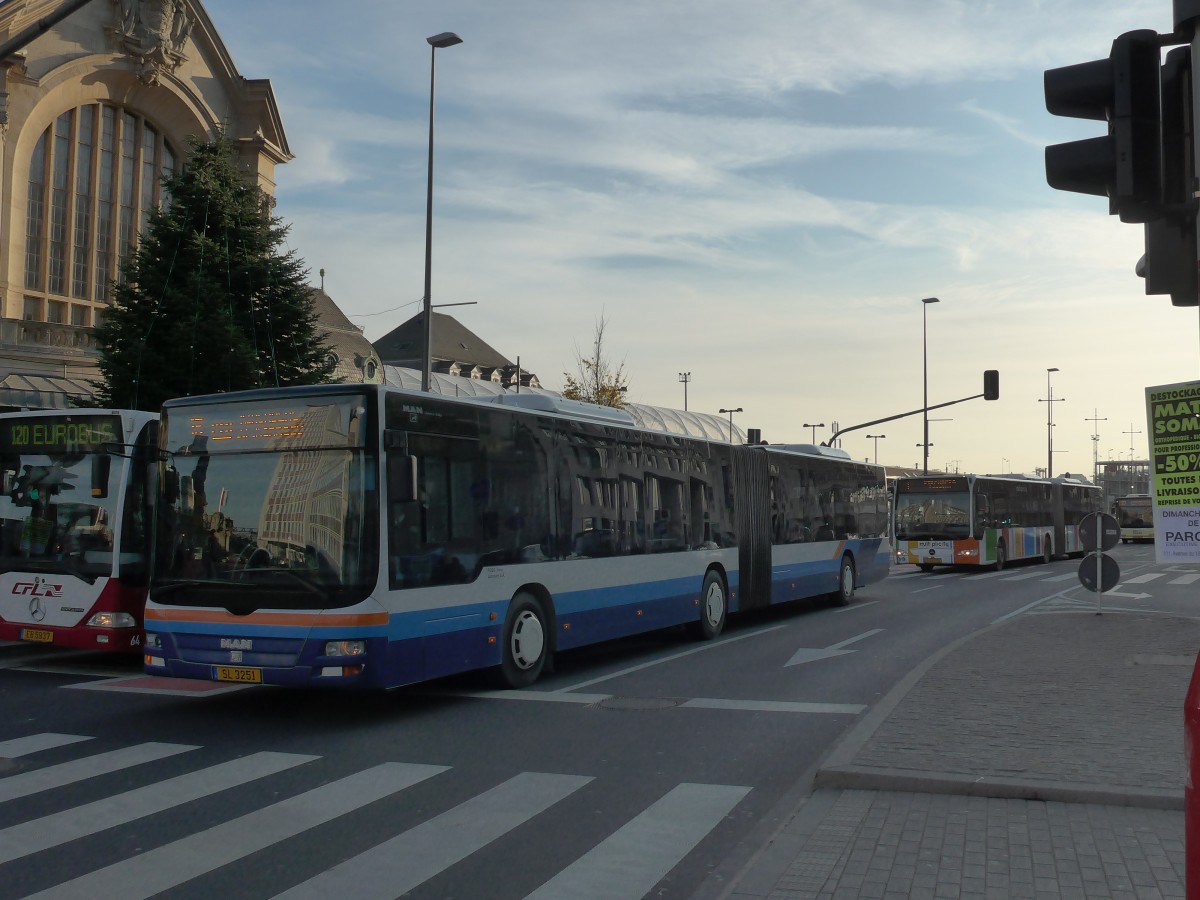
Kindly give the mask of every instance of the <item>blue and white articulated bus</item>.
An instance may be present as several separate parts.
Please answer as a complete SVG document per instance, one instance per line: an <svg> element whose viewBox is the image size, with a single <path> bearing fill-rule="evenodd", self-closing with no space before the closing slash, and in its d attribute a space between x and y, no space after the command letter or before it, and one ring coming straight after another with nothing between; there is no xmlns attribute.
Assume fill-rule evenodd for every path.
<svg viewBox="0 0 1200 900"><path fill-rule="evenodd" d="M804 445L747 445L640 428L627 412L526 392L463 399L379 385L329 385L241 392L171 400L162 408L154 573L146 613L145 669L149 673L229 682L383 688L492 667L507 687L534 683L554 652L684 623L708 640L720 634L728 614L811 596L849 604L857 588L883 579L892 561L887 539L888 493L883 468L851 460L843 451Z"/></svg>

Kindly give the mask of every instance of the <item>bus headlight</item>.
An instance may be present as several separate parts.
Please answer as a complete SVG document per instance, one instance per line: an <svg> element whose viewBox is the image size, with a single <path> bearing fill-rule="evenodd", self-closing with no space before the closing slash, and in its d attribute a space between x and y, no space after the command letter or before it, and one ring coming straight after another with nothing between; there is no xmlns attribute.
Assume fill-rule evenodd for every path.
<svg viewBox="0 0 1200 900"><path fill-rule="evenodd" d="M104 628L128 628L136 626L136 621L132 614L125 612L97 612L86 622L88 626Z"/></svg>
<svg viewBox="0 0 1200 900"><path fill-rule="evenodd" d="M325 646L323 655L336 657L345 656L357 656L365 654L366 648L365 640L340 640L336 641L328 641Z"/></svg>
<svg viewBox="0 0 1200 900"><path fill-rule="evenodd" d="M162 641L160 635L156 633L148 632L145 635L145 649L162 649Z"/></svg>

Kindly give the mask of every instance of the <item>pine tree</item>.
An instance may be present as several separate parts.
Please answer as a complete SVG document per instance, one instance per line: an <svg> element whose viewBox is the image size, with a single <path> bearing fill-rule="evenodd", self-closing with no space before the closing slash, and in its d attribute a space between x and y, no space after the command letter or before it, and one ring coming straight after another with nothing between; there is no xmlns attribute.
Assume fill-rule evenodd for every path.
<svg viewBox="0 0 1200 900"><path fill-rule="evenodd" d="M190 157L182 172L164 177L165 208L152 211L136 250L124 261L113 301L96 330L102 380L97 386L95 402L107 406L157 410L169 398L260 387L329 382L335 365L320 334L304 265L292 251L280 252L289 228L269 213L269 197L239 173L235 148L223 133L207 143L193 137Z"/></svg>

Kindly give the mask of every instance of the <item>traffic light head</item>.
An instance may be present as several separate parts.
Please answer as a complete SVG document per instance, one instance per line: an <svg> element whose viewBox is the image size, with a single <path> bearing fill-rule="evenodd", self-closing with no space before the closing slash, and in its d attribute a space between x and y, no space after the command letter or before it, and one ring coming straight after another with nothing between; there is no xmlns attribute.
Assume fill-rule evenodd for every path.
<svg viewBox="0 0 1200 900"><path fill-rule="evenodd" d="M984 399L988 401L999 399L999 370L985 370L984 375Z"/></svg>
<svg viewBox="0 0 1200 900"><path fill-rule="evenodd" d="M1109 211L1127 222L1145 222L1157 217L1162 201L1162 162L1159 83L1160 39L1152 29L1128 32L1114 40L1109 58L1048 70L1043 74L1047 110L1055 115L1109 122L1106 136L1047 146L1045 154L1047 182L1056 189L1109 197Z"/></svg>

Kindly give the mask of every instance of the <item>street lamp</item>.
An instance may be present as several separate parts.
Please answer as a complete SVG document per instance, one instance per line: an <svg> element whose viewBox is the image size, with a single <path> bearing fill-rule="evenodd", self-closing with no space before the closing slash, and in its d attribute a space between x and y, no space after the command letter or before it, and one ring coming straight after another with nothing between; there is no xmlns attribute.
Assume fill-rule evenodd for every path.
<svg viewBox="0 0 1200 900"><path fill-rule="evenodd" d="M1047 398L1038 402L1047 402L1047 425L1048 445L1047 478L1052 477L1053 469L1053 446L1052 431L1053 427L1052 406L1053 402L1060 402L1066 398L1054 398L1052 393L1051 378L1051 373L1061 371L1056 367L1047 368Z"/></svg>
<svg viewBox="0 0 1200 900"><path fill-rule="evenodd" d="M687 386L691 378L691 372L681 372L679 375L679 380L684 386L684 411L687 411L688 407L687 390Z"/></svg>
<svg viewBox="0 0 1200 900"><path fill-rule="evenodd" d="M803 426L804 427L813 429L812 438L812 443L816 444L815 432L816 428L821 427L825 427L825 423L820 423L814 424L804 423Z"/></svg>
<svg viewBox="0 0 1200 900"><path fill-rule="evenodd" d="M432 222L434 151L434 113L436 50L462 43L462 39L451 31L426 38L431 47L431 65L429 119L427 195L424 288L424 339L422 383L422 391L431 391L432 369L432 316L431 283Z"/></svg>
<svg viewBox="0 0 1200 900"><path fill-rule="evenodd" d="M930 304L940 302L937 297L922 298L923 322L923 452L923 474L928 474L929 443L928 394L927 338L927 309Z"/></svg>
<svg viewBox="0 0 1200 900"><path fill-rule="evenodd" d="M878 464L878 440L886 438L887 436L883 434L875 435L869 434L865 436L869 439L874 439L874 463Z"/></svg>
<svg viewBox="0 0 1200 900"><path fill-rule="evenodd" d="M729 441L732 445L733 437L733 414L743 412L743 408L739 407L735 409L731 409L721 408L719 411L720 414L724 414L728 413L729 417Z"/></svg>

